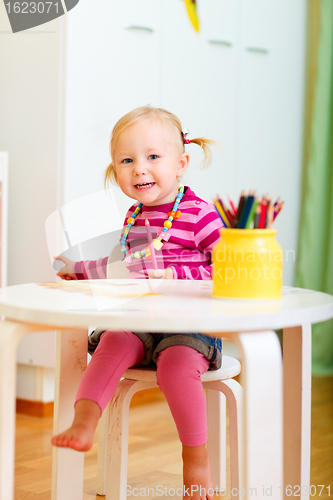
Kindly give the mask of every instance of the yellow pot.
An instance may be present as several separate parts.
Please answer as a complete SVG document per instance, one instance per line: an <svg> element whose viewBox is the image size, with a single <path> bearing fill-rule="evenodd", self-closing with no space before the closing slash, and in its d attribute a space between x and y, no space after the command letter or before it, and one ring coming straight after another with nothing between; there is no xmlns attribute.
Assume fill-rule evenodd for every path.
<svg viewBox="0 0 333 500"><path fill-rule="evenodd" d="M268 229L230 229L224 228L220 230L221 238L214 248L212 257L213 265L213 296L235 298L270 299L280 298L282 287L282 250L275 237L276 230Z"/></svg>

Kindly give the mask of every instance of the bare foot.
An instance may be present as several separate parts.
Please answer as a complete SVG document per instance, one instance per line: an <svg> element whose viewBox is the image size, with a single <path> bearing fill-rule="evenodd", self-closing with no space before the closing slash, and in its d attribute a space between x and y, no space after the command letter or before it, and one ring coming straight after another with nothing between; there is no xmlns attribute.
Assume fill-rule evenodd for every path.
<svg viewBox="0 0 333 500"><path fill-rule="evenodd" d="M183 472L184 494L183 500L213 500L214 496L214 487L211 472L209 458L205 445L190 447L183 445Z"/></svg>
<svg viewBox="0 0 333 500"><path fill-rule="evenodd" d="M75 406L75 416L71 427L58 435L54 436L51 440L51 444L58 447L67 447L79 451L87 451L92 448L94 434L101 413L100 408L95 402L88 400L79 400Z"/></svg>
<svg viewBox="0 0 333 500"><path fill-rule="evenodd" d="M78 451L87 451L91 449L93 442L94 430L96 429L90 427L83 424L73 425L62 433L53 437L51 440L51 444L58 447L66 447L71 448Z"/></svg>

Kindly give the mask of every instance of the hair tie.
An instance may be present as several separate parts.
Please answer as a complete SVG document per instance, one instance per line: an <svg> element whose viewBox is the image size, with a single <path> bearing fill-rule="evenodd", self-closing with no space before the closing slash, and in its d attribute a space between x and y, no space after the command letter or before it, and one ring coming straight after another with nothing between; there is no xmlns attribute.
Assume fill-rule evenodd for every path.
<svg viewBox="0 0 333 500"><path fill-rule="evenodd" d="M183 129L181 132L183 136L184 144L190 144L190 142L187 138L188 132L189 134L189 129Z"/></svg>

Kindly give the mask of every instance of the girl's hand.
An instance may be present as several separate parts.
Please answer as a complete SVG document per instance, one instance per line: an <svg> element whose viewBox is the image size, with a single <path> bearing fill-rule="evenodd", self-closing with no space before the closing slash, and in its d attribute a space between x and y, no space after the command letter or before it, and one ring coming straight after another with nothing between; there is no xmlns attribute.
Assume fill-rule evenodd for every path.
<svg viewBox="0 0 333 500"><path fill-rule="evenodd" d="M155 269L149 270L148 269L148 274L149 278L158 279L173 279L173 272L172 268L168 268L164 269L159 269L153 270Z"/></svg>
<svg viewBox="0 0 333 500"><path fill-rule="evenodd" d="M66 257L58 256L59 257L54 257L55 260L59 260L65 264L56 275L65 280L76 280L74 272L73 274L73 269L74 261L72 261Z"/></svg>

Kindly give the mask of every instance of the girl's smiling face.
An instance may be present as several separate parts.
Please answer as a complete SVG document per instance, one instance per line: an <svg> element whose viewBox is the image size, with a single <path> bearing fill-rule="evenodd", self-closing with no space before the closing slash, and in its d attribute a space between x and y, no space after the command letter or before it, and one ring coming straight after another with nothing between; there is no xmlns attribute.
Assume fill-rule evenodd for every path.
<svg viewBox="0 0 333 500"><path fill-rule="evenodd" d="M183 152L183 145L177 128L156 118L144 120L131 126L122 133L115 146L113 166L116 172L119 186L126 195L148 206L160 205L175 201L178 191L178 180L186 171L189 161L189 154Z"/></svg>

